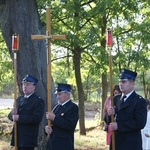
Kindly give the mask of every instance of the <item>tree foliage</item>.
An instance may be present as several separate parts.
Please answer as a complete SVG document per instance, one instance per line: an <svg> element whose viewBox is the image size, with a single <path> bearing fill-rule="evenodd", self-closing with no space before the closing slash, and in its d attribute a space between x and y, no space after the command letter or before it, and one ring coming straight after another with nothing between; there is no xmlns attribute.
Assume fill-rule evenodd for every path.
<svg viewBox="0 0 150 150"><path fill-rule="evenodd" d="M12 61L8 52L8 50L3 38L1 34L0 37L0 47L1 51L0 56L0 88L3 92L3 89L7 86L8 86L12 85L13 77L12 62ZM11 94L11 91L9 91L5 94ZM1 95L4 95L2 92Z"/></svg>

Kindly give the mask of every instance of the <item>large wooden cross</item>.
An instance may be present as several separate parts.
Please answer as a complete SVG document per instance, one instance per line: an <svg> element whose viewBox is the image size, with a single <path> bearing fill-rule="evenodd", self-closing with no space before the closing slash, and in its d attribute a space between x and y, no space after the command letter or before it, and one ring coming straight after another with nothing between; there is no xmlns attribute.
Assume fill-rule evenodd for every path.
<svg viewBox="0 0 150 150"><path fill-rule="evenodd" d="M31 39L34 40L44 40L44 39L46 40L47 54L47 96L48 112L52 111L51 110L51 41L54 40L62 40L66 39L66 35L52 35L51 32L50 20L51 22L50 15L50 9L48 6L46 9L46 35L31 35ZM50 120L48 120L48 126L52 125L51 124Z"/></svg>

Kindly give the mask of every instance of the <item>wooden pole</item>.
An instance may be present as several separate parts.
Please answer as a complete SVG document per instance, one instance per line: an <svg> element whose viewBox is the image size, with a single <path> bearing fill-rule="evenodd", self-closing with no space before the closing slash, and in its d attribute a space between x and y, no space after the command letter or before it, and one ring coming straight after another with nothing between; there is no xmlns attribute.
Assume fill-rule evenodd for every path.
<svg viewBox="0 0 150 150"><path fill-rule="evenodd" d="M110 80L110 92L111 104L112 108L114 106L113 95L113 89L112 74L112 52L111 54L112 48L112 32L108 27L107 32L107 37L106 41L108 42L106 42L108 50L109 50L109 66ZM112 133L112 150L115 150L115 134L113 130ZM114 115L112 115L111 118L111 122L114 122Z"/></svg>
<svg viewBox="0 0 150 150"><path fill-rule="evenodd" d="M51 22L49 21L51 21L50 16L50 9L48 6L46 9L46 35L31 35L31 39L34 40L41 40L45 39L46 40L47 56L47 101L48 107L47 105L48 112L51 112L51 41L54 40L62 40L66 39L66 35L52 35L51 32L51 25L50 27ZM48 126L52 125L51 124L50 120L48 120Z"/></svg>
<svg viewBox="0 0 150 150"><path fill-rule="evenodd" d="M16 101L17 95L17 78L16 80L17 72L17 55L19 40L19 36L16 34L15 33L12 37L12 50L14 53L14 109L17 109L17 105ZM15 150L19 149L17 147L17 123L15 120L14 125L14 140Z"/></svg>
<svg viewBox="0 0 150 150"><path fill-rule="evenodd" d="M48 112L52 111L51 110L51 39L46 38L47 55L47 90L48 94L47 92L48 102ZM50 16L50 9L46 9L46 15L47 13L46 18L47 25L46 28L46 33L47 37L49 37L51 32L50 21L51 21ZM51 125L50 118L48 121L48 126L49 126Z"/></svg>

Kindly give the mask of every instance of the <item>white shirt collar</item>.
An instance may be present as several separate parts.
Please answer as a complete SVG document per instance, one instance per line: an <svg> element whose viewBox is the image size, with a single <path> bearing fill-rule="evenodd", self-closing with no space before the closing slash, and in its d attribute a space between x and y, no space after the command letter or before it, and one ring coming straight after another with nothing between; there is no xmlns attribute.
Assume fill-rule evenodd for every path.
<svg viewBox="0 0 150 150"><path fill-rule="evenodd" d="M124 98L124 101L126 101L129 96L135 91L133 89L130 93L126 94L126 98ZM122 94L122 98L124 95L125 94Z"/></svg>
<svg viewBox="0 0 150 150"><path fill-rule="evenodd" d="M31 95L25 95L24 98L28 98L34 93L29 94Z"/></svg>
<svg viewBox="0 0 150 150"><path fill-rule="evenodd" d="M70 101L70 99L64 102L65 103L60 103L60 105L64 106L66 103Z"/></svg>

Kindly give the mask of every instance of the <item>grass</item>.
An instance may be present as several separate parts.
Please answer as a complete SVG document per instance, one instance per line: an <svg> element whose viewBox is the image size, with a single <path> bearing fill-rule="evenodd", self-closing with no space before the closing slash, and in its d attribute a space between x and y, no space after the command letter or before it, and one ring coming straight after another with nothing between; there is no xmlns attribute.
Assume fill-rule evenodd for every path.
<svg viewBox="0 0 150 150"><path fill-rule="evenodd" d="M7 116L10 111L10 109L0 109L0 116L1 118L6 117L7 117Z"/></svg>
<svg viewBox="0 0 150 150"><path fill-rule="evenodd" d="M10 131L11 133L12 122L9 121L7 117L7 116L10 111L10 109L0 109L0 150L6 150L10 149Z"/></svg>
<svg viewBox="0 0 150 150"><path fill-rule="evenodd" d="M105 144L106 142L105 143L106 136L106 132L103 131L101 126L99 125L97 125L97 121L95 120L87 120L85 121L86 129L86 136L81 135L79 134L78 125L77 126L76 130L78 130L78 132L75 132L75 149L80 150L107 150L108 148L109 147Z"/></svg>
<svg viewBox="0 0 150 150"><path fill-rule="evenodd" d="M106 140L106 132L102 130L102 126L100 125L99 121L97 121L97 117L95 117L96 119L91 119L85 120L86 134L85 136L81 135L80 136L79 129L79 124L77 124L76 130L74 136L75 134L75 139L74 143L75 147L75 150L107 150L108 148L108 146L104 143L106 143L105 138ZM8 120L7 116L10 111L10 109L0 109L0 150L9 150L10 148L10 135L12 124L13 123Z"/></svg>
<svg viewBox="0 0 150 150"><path fill-rule="evenodd" d="M10 148L10 135L7 135L3 134L5 135L0 135L0 150L9 150Z"/></svg>

